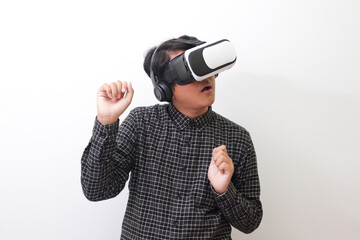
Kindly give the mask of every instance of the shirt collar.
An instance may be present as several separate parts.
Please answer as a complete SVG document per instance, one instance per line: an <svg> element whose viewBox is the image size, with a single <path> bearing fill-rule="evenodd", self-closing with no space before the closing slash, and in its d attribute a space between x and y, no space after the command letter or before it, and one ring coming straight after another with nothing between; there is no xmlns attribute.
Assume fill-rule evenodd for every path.
<svg viewBox="0 0 360 240"><path fill-rule="evenodd" d="M176 126L181 130L182 130L188 127L193 127L193 126L200 130L201 130L211 121L213 114L212 108L211 106L209 107L207 112L204 114L194 119L191 119L180 112L176 109L174 105L170 103L168 106L168 111L170 116L173 120Z"/></svg>

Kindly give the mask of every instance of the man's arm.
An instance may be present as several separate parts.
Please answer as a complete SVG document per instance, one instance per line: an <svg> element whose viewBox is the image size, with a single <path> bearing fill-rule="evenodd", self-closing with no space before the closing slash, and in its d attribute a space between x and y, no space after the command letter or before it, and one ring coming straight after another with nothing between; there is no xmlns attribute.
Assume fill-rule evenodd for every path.
<svg viewBox="0 0 360 240"><path fill-rule="evenodd" d="M209 168L209 179L212 185L216 201L221 211L232 226L245 233L251 233L258 227L261 221L263 212L259 196L260 196L260 186L257 167L256 154L251 140L244 157L245 165L240 170L240 166L234 169L232 159L227 156L227 152L213 155L213 160ZM210 175L211 168L215 169L216 165L223 166L223 169L219 169L219 177L215 178ZM222 185L220 179L221 174L223 179L224 177L223 183L229 182L228 183L225 191L217 187ZM223 176L226 174L231 178L231 181L227 178ZM212 163L215 166L211 167Z"/></svg>
<svg viewBox="0 0 360 240"><path fill-rule="evenodd" d="M123 189L128 178L133 157L133 149L136 137L135 133L136 125L134 117L131 112L119 128L119 116L124 112L131 102L133 91L131 84L118 81L109 85L103 84L98 91L98 115L95 122L91 139L88 145L85 149L81 161L81 182L84 194L90 201L98 201L114 197Z"/></svg>

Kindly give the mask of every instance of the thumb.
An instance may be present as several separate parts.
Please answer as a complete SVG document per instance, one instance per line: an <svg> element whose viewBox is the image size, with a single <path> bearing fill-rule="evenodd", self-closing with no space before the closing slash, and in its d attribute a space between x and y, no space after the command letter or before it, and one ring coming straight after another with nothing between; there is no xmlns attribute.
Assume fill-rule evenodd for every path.
<svg viewBox="0 0 360 240"><path fill-rule="evenodd" d="M132 87L132 83L130 81L128 87L127 91L128 90L126 94L125 99L126 99L131 102L132 98L133 98L134 90Z"/></svg>

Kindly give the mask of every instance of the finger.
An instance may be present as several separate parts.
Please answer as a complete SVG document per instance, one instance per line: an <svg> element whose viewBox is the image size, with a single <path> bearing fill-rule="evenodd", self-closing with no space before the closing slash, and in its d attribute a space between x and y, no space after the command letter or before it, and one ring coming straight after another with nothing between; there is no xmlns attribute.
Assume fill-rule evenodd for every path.
<svg viewBox="0 0 360 240"><path fill-rule="evenodd" d="M230 171L231 173L232 169L231 165L227 164L229 163L224 162L217 168L221 171Z"/></svg>
<svg viewBox="0 0 360 240"><path fill-rule="evenodd" d="M115 82L117 87L117 94L116 96L119 100L121 97L122 82L119 80Z"/></svg>
<svg viewBox="0 0 360 240"><path fill-rule="evenodd" d="M126 96L126 94L128 90L128 83L125 81L122 82L123 86L122 84L121 95L122 98L125 94Z"/></svg>
<svg viewBox="0 0 360 240"><path fill-rule="evenodd" d="M225 162L231 165L233 165L233 161L232 160L227 154L223 153L224 154L219 155L216 157L214 157L214 161L215 160L217 166L218 166L222 163L220 162Z"/></svg>
<svg viewBox="0 0 360 240"><path fill-rule="evenodd" d="M214 159L216 166L218 167L224 162L228 162L226 157L222 155L220 155L220 156Z"/></svg>
<svg viewBox="0 0 360 240"><path fill-rule="evenodd" d="M227 154L226 153L222 151L217 151L219 152L216 152L213 156L215 160L216 160L222 157L222 156L226 158L229 158Z"/></svg>
<svg viewBox="0 0 360 240"><path fill-rule="evenodd" d="M110 86L106 83L104 84L100 87L99 91L105 91L107 96L110 98L112 97L111 94L111 90Z"/></svg>
<svg viewBox="0 0 360 240"><path fill-rule="evenodd" d="M112 93L111 96L116 98L118 93L117 86L115 82L112 82L110 85Z"/></svg>
<svg viewBox="0 0 360 240"><path fill-rule="evenodd" d="M218 147L219 152L220 151L225 151L223 152L227 153L227 150L225 145L222 145Z"/></svg>
<svg viewBox="0 0 360 240"><path fill-rule="evenodd" d="M227 150L225 145L222 145L213 149L213 153L220 152L218 151L223 151L227 153Z"/></svg>

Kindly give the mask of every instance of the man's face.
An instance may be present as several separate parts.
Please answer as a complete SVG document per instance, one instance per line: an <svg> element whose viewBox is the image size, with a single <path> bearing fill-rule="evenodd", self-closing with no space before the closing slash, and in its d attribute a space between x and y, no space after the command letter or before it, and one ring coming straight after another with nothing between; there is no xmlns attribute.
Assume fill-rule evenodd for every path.
<svg viewBox="0 0 360 240"><path fill-rule="evenodd" d="M174 92L172 101L175 106L189 109L198 110L202 109L207 110L208 107L212 105L215 99L215 77L213 76L201 81L195 81L185 85L181 85L175 84L174 87ZM172 59L177 56L185 52L181 50L179 51L169 53L170 59Z"/></svg>

